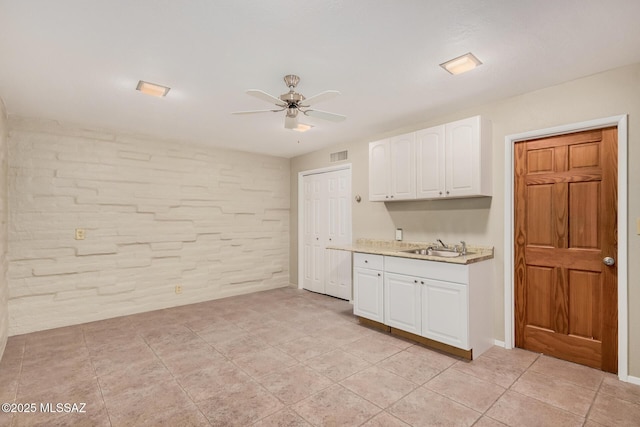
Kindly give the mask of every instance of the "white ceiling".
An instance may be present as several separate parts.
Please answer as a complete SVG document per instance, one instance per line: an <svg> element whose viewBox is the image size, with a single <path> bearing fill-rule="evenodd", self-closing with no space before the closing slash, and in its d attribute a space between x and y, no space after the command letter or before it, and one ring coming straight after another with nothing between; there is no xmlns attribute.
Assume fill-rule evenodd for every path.
<svg viewBox="0 0 640 427"><path fill-rule="evenodd" d="M44 118L125 132L291 157L339 142L363 140L457 110L530 91L624 65L640 62L640 0L322 0L55 0L0 0L0 94L10 115ZM302 77L297 89L307 97L332 88L343 94L316 107L348 116L345 122L335 123L305 117L302 121L316 126L304 134L284 129L284 112L232 117L232 111L270 108L268 104L243 93L248 89L261 89L276 96L287 91L282 78L291 72ZM485 64L464 75L450 76L438 64L470 51ZM165 99L152 98L133 90L140 79L172 87Z"/></svg>

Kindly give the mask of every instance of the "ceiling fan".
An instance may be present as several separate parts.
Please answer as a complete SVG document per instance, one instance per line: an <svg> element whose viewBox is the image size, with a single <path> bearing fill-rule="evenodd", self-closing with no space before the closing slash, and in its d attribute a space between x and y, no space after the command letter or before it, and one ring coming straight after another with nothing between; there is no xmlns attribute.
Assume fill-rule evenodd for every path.
<svg viewBox="0 0 640 427"><path fill-rule="evenodd" d="M284 81L290 91L277 97L269 94L263 91L255 89L247 90L247 94L276 105L277 109L258 110L234 112L231 114L250 114L266 112L275 112L286 111L285 122L284 127L288 129L303 130L304 126L299 126L298 119L298 112L304 113L304 115L335 122L339 122L345 120L346 116L309 108L317 103L328 100L340 95L340 91L332 90L325 91L308 98L299 93L294 90L301 79L295 75L285 75Z"/></svg>

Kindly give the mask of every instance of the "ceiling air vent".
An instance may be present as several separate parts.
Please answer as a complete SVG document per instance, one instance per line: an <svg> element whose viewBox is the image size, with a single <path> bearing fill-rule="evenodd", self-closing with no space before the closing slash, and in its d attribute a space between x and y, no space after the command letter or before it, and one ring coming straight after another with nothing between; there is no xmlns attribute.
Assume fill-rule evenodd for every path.
<svg viewBox="0 0 640 427"><path fill-rule="evenodd" d="M336 162L346 160L348 159L348 152L349 151L345 150L344 151L336 152L330 154L330 162Z"/></svg>

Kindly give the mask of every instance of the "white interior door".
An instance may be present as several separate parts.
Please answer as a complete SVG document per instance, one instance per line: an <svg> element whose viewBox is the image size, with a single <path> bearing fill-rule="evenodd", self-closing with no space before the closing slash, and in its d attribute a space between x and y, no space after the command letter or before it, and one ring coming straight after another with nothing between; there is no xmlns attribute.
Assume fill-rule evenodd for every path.
<svg viewBox="0 0 640 427"><path fill-rule="evenodd" d="M347 245L351 243L351 175L350 170L340 170L323 174L327 187L327 205L328 211L327 245ZM325 293L342 299L351 299L352 282L351 277L351 252L335 250L325 250L325 269L327 273L325 281Z"/></svg>
<svg viewBox="0 0 640 427"><path fill-rule="evenodd" d="M351 279L351 253L346 251L326 250L327 245L345 245L351 243L351 169L344 169L334 171L304 175L302 181L303 192L302 209L302 241L303 249L302 254L303 258L300 263L302 270L302 287L315 292L324 293L344 299L351 299L352 288Z"/></svg>
<svg viewBox="0 0 640 427"><path fill-rule="evenodd" d="M304 178L304 276L303 288L316 292L324 293L324 254L325 250L324 241L324 235L326 227L323 223L326 223L326 219L322 212L323 202L326 197L326 190L323 186L322 180L316 175L309 175Z"/></svg>

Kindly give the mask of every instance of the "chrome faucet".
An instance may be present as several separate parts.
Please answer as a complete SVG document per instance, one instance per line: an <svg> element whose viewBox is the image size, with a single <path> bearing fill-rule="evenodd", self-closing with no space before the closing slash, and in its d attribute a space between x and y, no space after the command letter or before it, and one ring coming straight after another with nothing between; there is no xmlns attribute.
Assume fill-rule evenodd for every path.
<svg viewBox="0 0 640 427"><path fill-rule="evenodd" d="M463 255L466 255L467 250L466 246L466 242L464 241L460 241L461 245L459 250L457 245L456 247L456 251L460 252L462 256Z"/></svg>
<svg viewBox="0 0 640 427"><path fill-rule="evenodd" d="M447 248L447 244L446 246L441 239L438 239L435 241L441 245L441 247L446 248Z"/></svg>

